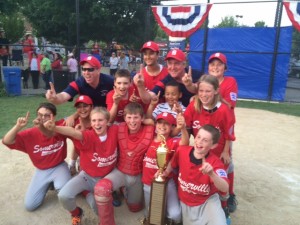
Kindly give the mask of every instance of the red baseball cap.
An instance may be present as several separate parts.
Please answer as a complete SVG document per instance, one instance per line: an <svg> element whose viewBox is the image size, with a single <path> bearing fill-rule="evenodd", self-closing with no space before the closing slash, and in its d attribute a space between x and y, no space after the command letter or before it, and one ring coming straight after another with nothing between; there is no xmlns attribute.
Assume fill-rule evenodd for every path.
<svg viewBox="0 0 300 225"><path fill-rule="evenodd" d="M165 60L171 59L175 59L179 61L186 61L186 57L184 52L179 49L173 49L171 50L170 50L165 58Z"/></svg>
<svg viewBox="0 0 300 225"><path fill-rule="evenodd" d="M171 125L176 125L176 120L172 114L166 112L162 112L164 113L160 113L157 117L156 120L159 121L157 120L162 119L166 121Z"/></svg>
<svg viewBox="0 0 300 225"><path fill-rule="evenodd" d="M219 52L215 53L210 56L208 61L210 62L212 59L219 59L222 63L227 64L227 59L225 55Z"/></svg>
<svg viewBox="0 0 300 225"><path fill-rule="evenodd" d="M140 51L142 52L143 50L148 49L149 49L155 52L159 52L160 50L158 44L152 41L149 41L145 43L144 44L141 49Z"/></svg>
<svg viewBox="0 0 300 225"><path fill-rule="evenodd" d="M93 103L90 97L86 95L82 95L77 98L75 103L74 106L75 107L80 103L84 103L88 105L93 105Z"/></svg>
<svg viewBox="0 0 300 225"><path fill-rule="evenodd" d="M88 63L93 67L100 69L101 68L101 64L99 60L95 57L93 56L89 56L87 57L80 62L80 65L83 65L84 63Z"/></svg>

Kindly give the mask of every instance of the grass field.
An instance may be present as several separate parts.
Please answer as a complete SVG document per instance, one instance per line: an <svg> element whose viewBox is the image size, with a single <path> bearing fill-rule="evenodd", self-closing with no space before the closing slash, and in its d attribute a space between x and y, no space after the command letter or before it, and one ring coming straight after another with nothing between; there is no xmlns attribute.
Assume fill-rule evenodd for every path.
<svg viewBox="0 0 300 225"><path fill-rule="evenodd" d="M15 124L17 117L24 116L28 110L30 113L30 121L32 121L35 117L36 113L35 111L39 103L47 101L43 95L37 95L33 96L29 96L7 97L0 97L1 108L0 110L1 114L0 121L0 138ZM300 117L300 104L280 103L255 102L253 101L243 101L239 100L236 107L261 109L283 114L292 115ZM73 113L74 111L73 102L69 102L64 104L57 106L57 119L63 118ZM33 124L30 122L28 126Z"/></svg>

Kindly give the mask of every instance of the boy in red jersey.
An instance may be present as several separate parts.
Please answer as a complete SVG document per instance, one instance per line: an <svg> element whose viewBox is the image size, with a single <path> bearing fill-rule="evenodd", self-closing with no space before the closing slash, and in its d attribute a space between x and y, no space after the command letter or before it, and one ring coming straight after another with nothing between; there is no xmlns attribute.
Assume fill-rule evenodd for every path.
<svg viewBox="0 0 300 225"><path fill-rule="evenodd" d="M232 110L226 105L220 101L219 91L219 83L216 77L209 75L202 75L199 81L198 88L198 93L194 100L188 105L184 114L185 116L187 127L191 129L194 136L195 136L200 128L206 124L210 124L214 126L220 130L221 134L218 145L211 151L224 162L227 170L231 162L231 153L230 149L231 145L231 142L235 140L233 128L235 120ZM227 200L224 199L221 203L229 217L227 205Z"/></svg>
<svg viewBox="0 0 300 225"><path fill-rule="evenodd" d="M65 160L67 153L66 137L46 129L45 124L51 118L55 119L56 113L56 107L50 103L41 103L37 109L37 118L33 121L35 126L31 128L21 131L27 125L29 117L29 112L27 112L26 116L18 118L15 126L11 130L6 133L2 140L2 143L11 149L15 149L28 154L31 161L36 168L35 173L28 188L25 199L25 208L29 211L33 211L41 205L45 198L47 192L51 183L53 183L55 189L59 192L62 188L71 178L68 167L64 160ZM58 124L62 124L63 121L59 121Z"/></svg>
<svg viewBox="0 0 300 225"><path fill-rule="evenodd" d="M158 44L152 41L145 42L141 49L141 53L143 54L143 60L146 65L143 69L142 72L144 76L145 85L148 90L152 90L156 84L157 83L161 80L167 76L168 72L167 68L162 65L158 63L159 53L160 50Z"/></svg>
<svg viewBox="0 0 300 225"><path fill-rule="evenodd" d="M88 129L83 131L77 130L71 127L61 126L56 126L52 121L48 121L46 125L48 129L53 130L61 134L71 137L74 144L77 149L80 150L80 162L81 170L79 174L71 179L62 189L58 196L60 201L65 209L69 211L72 216L72 225L80 225L83 212L81 208L76 205L76 195L84 191L88 191L89 193L86 198L89 204L97 215L98 212L94 197L91 193L93 193L95 184L114 169L117 161L117 141L116 137L118 132L118 127L114 125L108 128L109 112L103 107L95 107L90 114L91 125L92 129Z"/></svg>
<svg viewBox="0 0 300 225"><path fill-rule="evenodd" d="M143 207L143 186L141 180L143 161L144 155L153 139L154 129L154 125L143 125L142 123L144 119L144 111L141 105L137 103L128 103L124 110L124 117L125 123L119 124L119 129L117 137L119 144L119 152L117 168L116 168L110 173L98 182L95 187L95 197L98 208L98 212L100 223L100 225L115 225L113 205L112 204L112 196L111 194L113 190L117 190L121 187L125 186L126 190L126 202L130 211L135 212L140 211Z"/></svg>
<svg viewBox="0 0 300 225"><path fill-rule="evenodd" d="M156 157L157 153L156 150L164 140L166 143L166 147L169 149L168 160L171 159L174 153L179 145L189 145L189 136L185 126L184 116L181 113L177 115L177 128L182 132L181 138L171 138L170 136L173 128L175 127L176 123L175 117L171 114L167 112L163 112L157 116L156 121L156 135L147 151L143 161L143 170L142 181L144 185L144 195L145 205L144 214L145 218L142 224L149 224L148 220L149 214L150 195L151 191L151 184L158 170L157 162ZM167 223L170 224L180 224L181 220L181 210L178 198L177 191L176 179L174 174L170 174L167 186L167 210L166 216L168 220Z"/></svg>
<svg viewBox="0 0 300 225"><path fill-rule="evenodd" d="M213 54L209 57L208 64L208 74L214 76L218 79L219 85L219 90L220 98L221 102L228 106L232 110L235 121L234 109L236 105L237 100L238 86L236 81L234 77L228 76L223 75L227 69L227 57L223 54L218 52ZM228 169L228 179L230 180L229 193L230 195L228 201L228 207L230 212L234 212L236 209L237 202L235 198L234 190L233 186L234 182L234 167L232 162L231 162ZM191 74L187 73L184 78L184 81L190 92L196 93L198 85L196 83L192 83L192 79ZM232 151L232 147L230 150Z"/></svg>
<svg viewBox="0 0 300 225"><path fill-rule="evenodd" d="M188 225L204 225L208 224L215 225L226 225L226 221L224 212L220 203L219 192L226 194L228 191L228 184L227 175L223 164L220 159L211 152L212 148L216 147L220 134L218 130L213 126L208 124L201 127L195 137L194 146L180 146L175 154L173 159L164 172L165 176L169 175L173 168L179 168L179 174L178 183L179 181L178 193L182 209L183 224Z"/></svg>
<svg viewBox="0 0 300 225"><path fill-rule="evenodd" d="M109 110L110 114L110 123L118 122L116 123L124 122L124 109L127 104L131 102L137 102L142 104L142 102L135 94L135 89L133 85L131 83L131 76L129 71L125 69L120 69L115 73L114 80L114 90L111 90L107 95L106 99L107 109Z"/></svg>
<svg viewBox="0 0 300 225"><path fill-rule="evenodd" d="M223 102L231 108L235 108L236 105L238 88L237 83L234 77L228 76L224 76L224 74L227 68L227 59L225 55L221 53L218 52L213 54L209 57L208 66L208 74L214 76L218 79L219 83L219 91L221 98L222 102Z"/></svg>

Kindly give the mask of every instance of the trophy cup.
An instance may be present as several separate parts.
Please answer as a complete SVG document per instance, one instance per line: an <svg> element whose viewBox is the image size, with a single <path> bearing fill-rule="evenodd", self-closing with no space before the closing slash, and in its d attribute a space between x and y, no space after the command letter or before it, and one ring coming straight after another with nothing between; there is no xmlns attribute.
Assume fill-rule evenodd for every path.
<svg viewBox="0 0 300 225"><path fill-rule="evenodd" d="M169 150L166 145L166 141L164 136L160 134L160 136L163 140L160 145L157 149L156 151L156 155L157 165L159 169L159 172L158 177L153 180L151 187L150 203L149 214L149 221L151 225L163 225L164 223L165 218L166 198L166 192L167 180L166 178L162 176L162 174L168 163Z"/></svg>

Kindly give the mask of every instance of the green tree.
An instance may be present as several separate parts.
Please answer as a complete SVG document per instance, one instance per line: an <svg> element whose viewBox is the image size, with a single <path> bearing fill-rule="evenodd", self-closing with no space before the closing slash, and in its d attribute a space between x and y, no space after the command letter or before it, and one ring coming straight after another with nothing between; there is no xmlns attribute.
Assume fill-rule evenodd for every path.
<svg viewBox="0 0 300 225"><path fill-rule="evenodd" d="M240 25L238 21L232 16L227 16L223 18L222 17L220 24L219 24L216 26L213 27L217 28L233 27L239 27Z"/></svg>
<svg viewBox="0 0 300 225"><path fill-rule="evenodd" d="M253 25L256 27L267 27L264 21L258 21Z"/></svg>
<svg viewBox="0 0 300 225"><path fill-rule="evenodd" d="M15 13L17 10L18 12L19 4L18 6L18 1L12 0L0 0L0 13L1 17L3 15L9 15Z"/></svg>
<svg viewBox="0 0 300 225"><path fill-rule="evenodd" d="M292 48L291 52L293 56L294 55L297 59L300 59L300 32L294 28L292 36Z"/></svg>
<svg viewBox="0 0 300 225"><path fill-rule="evenodd" d="M10 43L14 43L20 39L23 36L24 32L24 18L22 14L21 13L13 12L12 14L8 15L4 14L0 15L0 20L2 24L1 25L5 31L7 39L8 38L10 42Z"/></svg>
<svg viewBox="0 0 300 225"><path fill-rule="evenodd" d="M157 4L158 1L124 0L101 0L97 1L91 0L79 0L80 30L80 42L81 44L90 40L101 40L109 43L113 39L123 43L133 43L139 47L144 42L145 26L146 22L145 15L150 3ZM22 5L22 11L37 32L38 35L46 37L50 42L56 42L67 45L75 45L77 41L76 36L76 19L75 0L46 0L42 1L38 0L29 0L27 1L19 0ZM152 27L146 27L152 39L155 35L155 26L154 19L151 12L150 17Z"/></svg>

